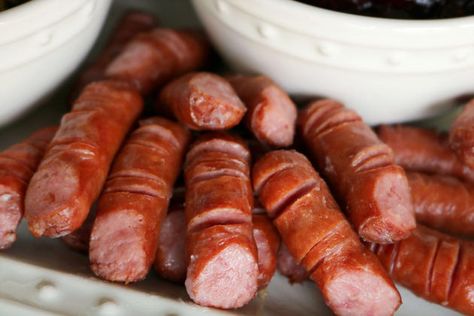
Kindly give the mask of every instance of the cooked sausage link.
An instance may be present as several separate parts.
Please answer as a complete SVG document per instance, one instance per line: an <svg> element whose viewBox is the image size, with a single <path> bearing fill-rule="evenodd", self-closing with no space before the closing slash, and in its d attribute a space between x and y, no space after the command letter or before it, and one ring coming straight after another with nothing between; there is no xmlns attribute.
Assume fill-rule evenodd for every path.
<svg viewBox="0 0 474 316"><path fill-rule="evenodd" d="M162 28L156 28L148 32L139 34L130 41L123 50L108 66L105 72L106 77L127 81L134 85L142 94L146 94L156 87L177 76L200 67L205 63L208 54L209 46L207 42L202 35L196 32L175 30Z"/></svg>
<svg viewBox="0 0 474 316"><path fill-rule="evenodd" d="M410 237L393 245L372 245L371 249L378 255L381 261L394 280L425 299L451 308L468 315L474 315L474 299L472 295L472 285L474 281L474 244L469 241L463 241L419 225Z"/></svg>
<svg viewBox="0 0 474 316"><path fill-rule="evenodd" d="M94 60L91 64L89 64L79 77L75 91L80 91L85 86L91 82L104 79L106 69L109 63L122 52L127 43L136 35L142 32L151 30L157 23L155 17L146 12L131 10L124 15L118 23L101 52Z"/></svg>
<svg viewBox="0 0 474 316"><path fill-rule="evenodd" d="M64 115L59 128L49 147L37 171L33 176L27 191L25 203L25 215L30 230L34 236L58 237L66 235L79 228L88 215L91 206L100 193L113 158L127 132L142 110L143 102L141 97L136 90L126 83L113 81L101 81L88 85L74 103L72 111Z"/></svg>
<svg viewBox="0 0 474 316"><path fill-rule="evenodd" d="M249 169L250 153L242 140L223 133L203 135L195 142L187 155L185 171L187 239L186 243L188 266L185 284L188 293L192 300L201 305L222 308L238 308L249 302L255 295L257 288L258 268L257 251L252 233L252 220L253 194L249 177ZM212 168L213 160L216 164L217 168Z"/></svg>
<svg viewBox="0 0 474 316"><path fill-rule="evenodd" d="M168 213L161 226L156 257L154 264L155 269L159 275L165 279L175 282L182 283L186 280L187 265L185 253L186 225L184 199L184 188L175 190L170 204Z"/></svg>
<svg viewBox="0 0 474 316"><path fill-rule="evenodd" d="M284 276L286 276L291 284L296 283L300 283L308 279L309 274L304 267L300 264L298 264L284 243L281 243L280 248L278 254L278 259L277 263L278 267L278 271Z"/></svg>
<svg viewBox="0 0 474 316"><path fill-rule="evenodd" d="M237 125L242 119L246 111L246 108L235 92L230 84L223 78L215 74L204 72L190 73L174 80L165 86L160 95L158 106L162 106L167 107L165 111L171 113L181 122L190 128L196 130L218 130L229 129Z"/></svg>
<svg viewBox="0 0 474 316"><path fill-rule="evenodd" d="M457 155L461 161L465 164L470 168L474 169L474 100L472 100L467 104L466 104L463 110L454 121L451 126L449 133L449 142L451 147Z"/></svg>
<svg viewBox="0 0 474 316"><path fill-rule="evenodd" d="M297 112L296 106L285 91L284 91L268 77L264 76L251 76L235 75L227 78L248 109L245 120L247 125L250 130L259 141L264 144L275 147L285 147L290 146L293 142Z"/></svg>
<svg viewBox="0 0 474 316"><path fill-rule="evenodd" d="M51 140L55 134L57 129L56 127L48 127L37 131L21 142L11 146L0 153L0 249L5 249L10 247L16 239L16 231L24 213L24 201L26 189L30 180L37 168Z"/></svg>
<svg viewBox="0 0 474 316"><path fill-rule="evenodd" d="M413 172L408 172L407 174L411 190L417 220L425 225L448 233L470 237L474 237L474 184L463 182L453 177L438 175L429 175Z"/></svg>
<svg viewBox="0 0 474 316"><path fill-rule="evenodd" d="M301 114L301 122L303 137L307 147L311 152L321 170L335 190L339 199L345 206L349 219L361 237L365 240L381 243L390 243L408 237L416 225L409 187L404 170L399 166L395 164L391 149L379 140L374 132L362 120L356 113L346 108L341 104L331 100L313 101Z"/></svg>
<svg viewBox="0 0 474 316"><path fill-rule="evenodd" d="M87 216L86 220L82 223L81 227L80 227L71 233L61 237L61 240L71 249L84 254L89 254L89 243L91 238L92 226L94 222L96 214L94 207L93 207Z"/></svg>
<svg viewBox="0 0 474 316"><path fill-rule="evenodd" d="M399 293L374 255L363 246L342 213L331 195L327 186L304 156L294 151L280 151L269 152L257 161L253 169L253 181L255 190L262 204L267 210L273 221L296 264L302 264L319 287L328 306L338 315L392 315L401 303ZM367 291L371 291L369 296Z"/></svg>
<svg viewBox="0 0 474 316"><path fill-rule="evenodd" d="M93 272L100 277L110 281L116 281L128 283L137 281L145 278L155 258L161 223L166 214L174 183L179 173L182 159L189 137L189 132L176 123L157 117L141 121L139 128L133 132L118 155L113 166L98 202L97 213L91 232L89 257Z"/></svg>
<svg viewBox="0 0 474 316"><path fill-rule="evenodd" d="M452 176L469 181L474 181L474 169L470 168L462 162L460 160L449 146L448 135L443 133L438 133L433 130L416 127L406 126L391 126L386 125L379 127L378 132L379 138L392 149L394 154L395 162L401 166L406 170L424 172L431 174L440 174Z"/></svg>
<svg viewBox="0 0 474 316"><path fill-rule="evenodd" d="M265 288L270 282L276 270L277 262L277 256L280 245L280 238L276 229L266 215L262 214L254 214L252 218L253 228L253 236L256 244L258 256L258 266L259 270L258 281L258 288L261 289Z"/></svg>

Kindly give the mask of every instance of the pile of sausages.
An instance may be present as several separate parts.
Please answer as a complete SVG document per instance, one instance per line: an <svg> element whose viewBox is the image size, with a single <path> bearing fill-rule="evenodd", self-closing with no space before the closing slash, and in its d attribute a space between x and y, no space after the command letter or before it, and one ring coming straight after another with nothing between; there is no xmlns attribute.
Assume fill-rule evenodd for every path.
<svg viewBox="0 0 474 316"><path fill-rule="evenodd" d="M165 279L184 284L191 300L201 305L229 309L244 306L268 285L277 269L294 283L310 279L319 287L326 303L336 315L393 315L402 302L392 279L405 286L421 297L467 314L474 315L474 243L460 238L474 236L474 102L467 105L454 123L448 135L410 126L381 126L375 132L352 110L333 100L315 100L298 111L296 105L279 86L266 76L224 75L198 71L208 63L209 43L198 31L159 28L154 17L142 12L130 12L122 19L103 53L79 78L71 111L64 115L58 127L46 128L0 153L0 248L5 249L14 244L18 223L24 216L34 237L62 238L71 248L88 253L92 272L108 281L131 283L144 279L152 267ZM144 99L157 93L156 101L152 106L160 116L143 117ZM293 139L301 139L300 146L293 146Z"/></svg>

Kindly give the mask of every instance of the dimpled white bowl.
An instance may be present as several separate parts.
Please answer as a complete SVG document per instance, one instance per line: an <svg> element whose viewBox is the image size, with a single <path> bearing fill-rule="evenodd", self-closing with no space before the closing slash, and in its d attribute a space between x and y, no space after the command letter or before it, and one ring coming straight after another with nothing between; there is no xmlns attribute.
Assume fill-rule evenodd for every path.
<svg viewBox="0 0 474 316"><path fill-rule="evenodd" d="M68 75L72 73L86 55L94 42L101 28L107 14L111 0L34 0L24 4L5 11L0 12L0 126L11 121L39 102L57 87Z"/></svg>
<svg viewBox="0 0 474 316"><path fill-rule="evenodd" d="M371 124L400 122L430 117L440 113L449 108L457 97L474 92L474 17L468 17L438 20L397 20L359 16L330 11L289 0L193 0L193 4L211 39L225 60L237 71L267 74L294 95L331 97L341 101L358 112Z"/></svg>

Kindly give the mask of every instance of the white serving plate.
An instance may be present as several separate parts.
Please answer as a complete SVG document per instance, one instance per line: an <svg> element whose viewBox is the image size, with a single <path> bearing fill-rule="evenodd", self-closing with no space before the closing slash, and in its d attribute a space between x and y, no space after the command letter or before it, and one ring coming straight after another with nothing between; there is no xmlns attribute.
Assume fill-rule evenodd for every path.
<svg viewBox="0 0 474 316"><path fill-rule="evenodd" d="M153 272L142 282L126 286L102 281L95 277L89 269L87 257L70 250L59 240L33 238L22 224L17 241L11 249L0 252L0 315L98 315L109 316L142 315L182 316L193 315L254 315L267 316L331 315L314 284L310 282L291 286L284 277L276 275L267 290L259 295L249 305L234 311L225 311L200 307L192 303L186 293L184 287L162 280ZM67 84L49 101L39 108L11 125L0 129L0 150L20 140L39 127L57 123L62 114L70 107L67 100L68 92ZM164 26L196 26L197 20L187 0L164 1L134 0L116 0L111 16L106 25L105 34L124 8L131 6L146 9L156 13ZM396 315L460 315L452 311L418 298L403 288L399 286L404 302ZM428 124L445 124L443 120L449 121L448 117L439 121L432 121ZM97 49L105 36L101 36Z"/></svg>

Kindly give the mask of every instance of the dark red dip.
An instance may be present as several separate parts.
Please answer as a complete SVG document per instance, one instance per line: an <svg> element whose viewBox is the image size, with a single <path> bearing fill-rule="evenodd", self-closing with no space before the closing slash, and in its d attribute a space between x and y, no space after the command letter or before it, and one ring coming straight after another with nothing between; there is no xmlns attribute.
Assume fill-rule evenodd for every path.
<svg viewBox="0 0 474 316"><path fill-rule="evenodd" d="M401 19L436 19L460 17L474 15L474 0L294 0L296 1L331 10L354 14L377 17Z"/></svg>

